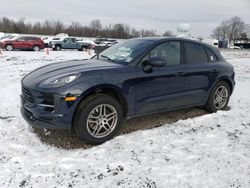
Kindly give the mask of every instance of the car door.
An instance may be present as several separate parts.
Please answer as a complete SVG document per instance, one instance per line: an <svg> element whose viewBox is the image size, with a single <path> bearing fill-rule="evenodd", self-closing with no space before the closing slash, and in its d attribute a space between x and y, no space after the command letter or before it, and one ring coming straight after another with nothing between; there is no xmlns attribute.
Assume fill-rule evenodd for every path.
<svg viewBox="0 0 250 188"><path fill-rule="evenodd" d="M32 49L35 43L36 38L32 37L26 37L25 40L25 48L28 49Z"/></svg>
<svg viewBox="0 0 250 188"><path fill-rule="evenodd" d="M19 49L25 49L25 37L20 37L16 39L13 43L14 48Z"/></svg>
<svg viewBox="0 0 250 188"><path fill-rule="evenodd" d="M72 49L76 49L77 47L77 45L76 38L71 38L70 43L70 48Z"/></svg>
<svg viewBox="0 0 250 188"><path fill-rule="evenodd" d="M66 42L63 44L65 44L65 48L70 49L74 49L75 47L74 38L66 38Z"/></svg>
<svg viewBox="0 0 250 188"><path fill-rule="evenodd" d="M64 38L61 45L63 47L61 48L68 49L70 48L70 39L69 38L65 38L65 40Z"/></svg>
<svg viewBox="0 0 250 188"><path fill-rule="evenodd" d="M217 63L218 59L214 53L210 50L204 46L196 43L188 42L184 42L184 58L186 69L186 77L185 81L186 93L184 104L187 105L205 105L207 97L209 93L208 91L216 80L216 75L218 72L218 67Z"/></svg>
<svg viewBox="0 0 250 188"><path fill-rule="evenodd" d="M178 107L182 105L182 96L184 88L184 78L185 68L183 67L181 55L181 43L178 41L169 41L160 44L152 50L143 58L140 64L136 69L137 74L136 93L136 108L135 110L137 114L144 114L156 112ZM160 57L166 61L166 65L162 67L152 67L152 72L145 72L145 64L151 57Z"/></svg>

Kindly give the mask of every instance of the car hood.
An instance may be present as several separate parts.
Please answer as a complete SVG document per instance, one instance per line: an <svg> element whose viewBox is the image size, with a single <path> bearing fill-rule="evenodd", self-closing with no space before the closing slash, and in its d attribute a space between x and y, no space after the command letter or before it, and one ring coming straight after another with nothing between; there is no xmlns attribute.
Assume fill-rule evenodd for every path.
<svg viewBox="0 0 250 188"><path fill-rule="evenodd" d="M94 60L90 59L92 60L78 60L62 62L55 63L41 67L33 71L24 77L22 81L22 84L28 87L32 87L36 86L43 81L50 78L59 76L77 73L83 73L89 71L103 70L112 69L118 68L124 66L124 65L107 62L98 60Z"/></svg>

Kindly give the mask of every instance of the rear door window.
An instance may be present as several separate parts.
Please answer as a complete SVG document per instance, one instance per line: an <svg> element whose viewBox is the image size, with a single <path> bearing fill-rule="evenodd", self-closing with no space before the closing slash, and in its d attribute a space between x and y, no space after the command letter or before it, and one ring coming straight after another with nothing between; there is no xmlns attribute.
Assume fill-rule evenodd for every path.
<svg viewBox="0 0 250 188"><path fill-rule="evenodd" d="M198 44L186 42L184 44L184 50L186 57L186 63L189 64L194 64L207 63L208 61L208 59L205 51L203 47L204 46L202 46Z"/></svg>
<svg viewBox="0 0 250 188"><path fill-rule="evenodd" d="M36 37L25 37L25 40L28 41L33 41L37 39Z"/></svg>
<svg viewBox="0 0 250 188"><path fill-rule="evenodd" d="M19 37L17 40L21 42L25 41L25 37Z"/></svg>

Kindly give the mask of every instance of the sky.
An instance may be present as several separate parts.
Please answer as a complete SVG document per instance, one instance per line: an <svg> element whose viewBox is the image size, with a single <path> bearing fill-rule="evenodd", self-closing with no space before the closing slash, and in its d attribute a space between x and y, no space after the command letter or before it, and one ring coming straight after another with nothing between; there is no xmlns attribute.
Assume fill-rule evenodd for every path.
<svg viewBox="0 0 250 188"><path fill-rule="evenodd" d="M250 24L250 0L44 0L40 1L34 0L0 0L0 17L4 16L16 20L23 18L28 22L42 21L46 20L59 20L69 25L73 20L84 25L89 25L90 21L96 19L100 19L103 25L118 23L126 23L138 29L152 29L156 30L158 34L162 34L165 30L170 30L176 33L176 29L180 23L189 23L191 26L191 34L196 37L200 36L205 37L209 37L212 31L222 20L227 19L233 16L240 16L245 22Z"/></svg>

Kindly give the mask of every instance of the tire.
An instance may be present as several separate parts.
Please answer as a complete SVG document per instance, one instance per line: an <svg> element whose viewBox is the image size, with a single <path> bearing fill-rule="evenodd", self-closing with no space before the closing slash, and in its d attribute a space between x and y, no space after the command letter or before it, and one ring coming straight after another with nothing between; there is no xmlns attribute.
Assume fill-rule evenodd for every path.
<svg viewBox="0 0 250 188"><path fill-rule="evenodd" d="M55 48L56 51L61 51L61 46L60 45L56 45Z"/></svg>
<svg viewBox="0 0 250 188"><path fill-rule="evenodd" d="M118 131L123 125L124 120L123 117L123 112L122 108L120 104L117 100L110 96L105 94L96 94L87 98L81 102L77 109L74 119L73 125L76 133L78 137L82 140L87 142L91 144L100 144L105 142L113 138Z"/></svg>
<svg viewBox="0 0 250 188"><path fill-rule="evenodd" d="M12 44L7 44L5 48L7 51L12 51L14 48Z"/></svg>
<svg viewBox="0 0 250 188"><path fill-rule="evenodd" d="M86 46L81 46L80 51L85 51L86 48L87 50Z"/></svg>
<svg viewBox="0 0 250 188"><path fill-rule="evenodd" d="M34 45L32 49L34 50L32 51L40 51L40 47L36 45L35 46Z"/></svg>
<svg viewBox="0 0 250 188"><path fill-rule="evenodd" d="M210 94L206 105L206 109L210 112L215 112L219 110L225 110L227 107L230 97L231 93L229 85L224 81L218 81L220 82L216 83L212 90Z"/></svg>

